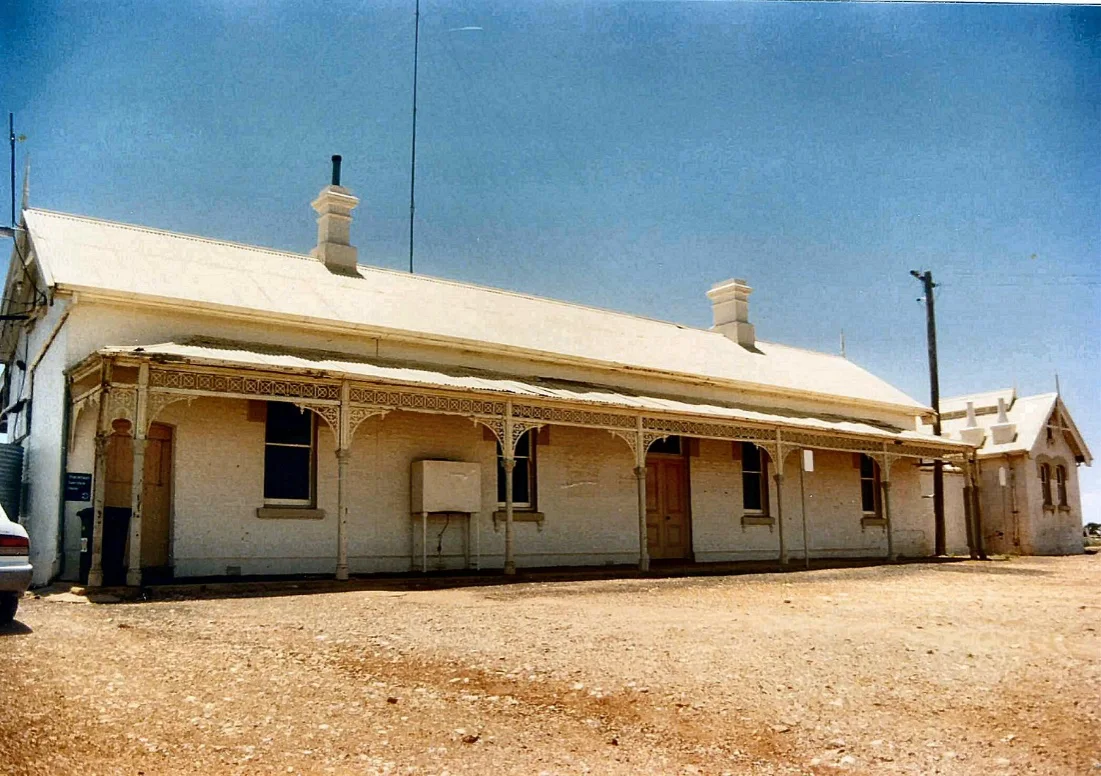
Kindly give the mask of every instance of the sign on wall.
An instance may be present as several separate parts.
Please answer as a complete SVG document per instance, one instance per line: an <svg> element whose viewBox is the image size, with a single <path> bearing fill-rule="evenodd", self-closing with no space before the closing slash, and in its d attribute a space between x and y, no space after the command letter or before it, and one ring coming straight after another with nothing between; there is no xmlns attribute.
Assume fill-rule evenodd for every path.
<svg viewBox="0 0 1101 776"><path fill-rule="evenodd" d="M66 501L86 502L91 500L92 477L92 473L84 473L68 472L66 475L64 497Z"/></svg>

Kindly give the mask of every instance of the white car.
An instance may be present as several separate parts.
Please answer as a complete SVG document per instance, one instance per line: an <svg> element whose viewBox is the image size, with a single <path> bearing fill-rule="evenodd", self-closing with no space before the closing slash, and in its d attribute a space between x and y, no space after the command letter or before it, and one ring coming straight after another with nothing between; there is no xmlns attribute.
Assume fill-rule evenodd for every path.
<svg viewBox="0 0 1101 776"><path fill-rule="evenodd" d="M21 597L31 583L32 567L29 561L29 540L26 530L20 525L9 520L4 510L0 507L0 626L13 620Z"/></svg>

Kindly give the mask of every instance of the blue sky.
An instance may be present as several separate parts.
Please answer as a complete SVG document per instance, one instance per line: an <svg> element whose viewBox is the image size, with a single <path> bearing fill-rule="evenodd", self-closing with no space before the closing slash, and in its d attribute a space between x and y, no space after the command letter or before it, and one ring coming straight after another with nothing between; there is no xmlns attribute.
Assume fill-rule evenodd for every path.
<svg viewBox="0 0 1101 776"><path fill-rule="evenodd" d="M750 310L759 338L833 352L844 329L849 357L924 401L928 399L923 308L910 269L932 269L937 280L942 393L946 396L1016 384L1023 394L1052 390L1058 370L1066 401L1095 452L1101 454L1101 59L1101 8L1038 6L664 2L422 2L419 89L417 271L705 326L711 321L704 293L713 282L738 275L755 287ZM345 183L363 199L352 232L363 262L400 269L406 267L413 0L308 3L214 0L187 2L15 2L1 34L0 110L14 112L32 162L32 205L294 250L308 251L316 235L310 199L327 180L329 154L344 155ZM1081 471L1087 518L1101 520L1101 466Z"/></svg>

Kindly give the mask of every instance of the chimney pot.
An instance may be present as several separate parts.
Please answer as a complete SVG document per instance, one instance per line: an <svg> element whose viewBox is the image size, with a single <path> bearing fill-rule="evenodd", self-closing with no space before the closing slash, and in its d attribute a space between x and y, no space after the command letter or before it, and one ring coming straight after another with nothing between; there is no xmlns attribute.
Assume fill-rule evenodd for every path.
<svg viewBox="0 0 1101 776"><path fill-rule="evenodd" d="M318 242L311 255L321 260L329 270L336 274L357 275L358 254L356 248L350 244L351 211L359 205L359 200L347 189L340 185L341 155L332 155L332 184L323 188L311 205L318 214Z"/></svg>
<svg viewBox="0 0 1101 776"><path fill-rule="evenodd" d="M715 284L706 294L712 303L713 319L712 330L720 333L744 347L751 349L755 347L755 327L748 321L748 298L752 290L743 279L737 278Z"/></svg>
<svg viewBox="0 0 1101 776"><path fill-rule="evenodd" d="M977 447L981 447L986 435L985 429L978 426L974 408L974 404L971 400L966 403L967 425L959 431L960 438L964 441Z"/></svg>
<svg viewBox="0 0 1101 776"><path fill-rule="evenodd" d="M998 407L997 422L990 429L992 440L994 444L1005 444L1015 441L1017 430L1016 424L1009 421L1007 414L1007 408L1004 398L998 397Z"/></svg>

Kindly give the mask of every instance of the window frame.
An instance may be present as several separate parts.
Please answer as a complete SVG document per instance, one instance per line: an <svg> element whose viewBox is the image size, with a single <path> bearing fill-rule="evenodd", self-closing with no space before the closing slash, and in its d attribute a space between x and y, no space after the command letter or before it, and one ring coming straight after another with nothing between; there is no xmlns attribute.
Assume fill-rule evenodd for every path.
<svg viewBox="0 0 1101 776"><path fill-rule="evenodd" d="M882 518L881 474L878 462L869 455L861 453L860 458L859 477L860 485L861 512L863 517ZM864 497L864 485L866 481L871 483L873 508L871 511L866 508ZM864 472L864 465L866 461L871 469L871 474L867 477Z"/></svg>
<svg viewBox="0 0 1101 776"><path fill-rule="evenodd" d="M1055 467L1055 495L1057 500L1056 505L1060 507L1069 507L1067 479L1067 470L1064 465L1058 464Z"/></svg>
<svg viewBox="0 0 1101 776"><path fill-rule="evenodd" d="M303 449L308 447L309 451L308 469L309 496L305 499L269 498L265 492L263 498L265 507L286 508L312 508L316 506L317 487L317 445L318 427L316 414L311 410L303 408L296 408L308 418L310 425L309 444L294 443L268 442L267 431L268 413L265 412L265 427L264 450L265 457L263 477L266 482L267 476L267 450L269 446ZM272 404L281 404L296 407L288 402L280 402L269 400L266 404L266 410L270 410Z"/></svg>
<svg viewBox="0 0 1101 776"><path fill-rule="evenodd" d="M1042 501L1043 507L1053 507L1054 505L1052 494L1051 469L1050 464L1043 462L1039 464L1039 476L1041 488Z"/></svg>
<svg viewBox="0 0 1101 776"><path fill-rule="evenodd" d="M513 473L513 493L515 497L516 472L523 464L528 480L528 500L523 502L513 501L513 510L523 512L538 512L537 481L537 429L533 428L525 431L518 441L527 439L528 451L526 455L518 455L514 453L514 459L516 463ZM501 492L502 482L500 478L504 475L503 460L503 447L498 439L496 445L496 458L498 481L498 493ZM506 501L498 500L496 505L500 511L507 508Z"/></svg>
<svg viewBox="0 0 1101 776"><path fill-rule="evenodd" d="M770 491L768 481L768 473L770 460L766 451L751 442L741 442L742 509L743 514L755 516L770 516ZM747 476L757 478L760 497L760 506L756 508L747 506L746 501L747 490L745 485ZM747 451L751 449L755 452L759 465L758 469L747 469Z"/></svg>

